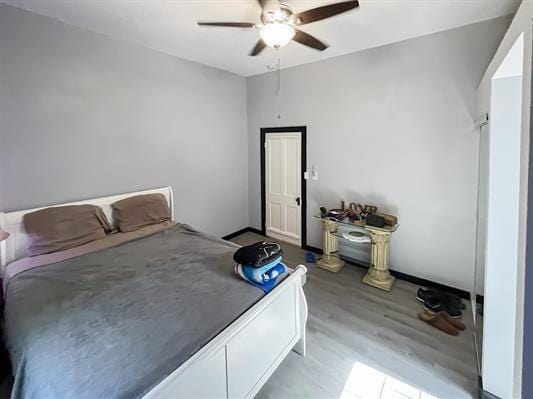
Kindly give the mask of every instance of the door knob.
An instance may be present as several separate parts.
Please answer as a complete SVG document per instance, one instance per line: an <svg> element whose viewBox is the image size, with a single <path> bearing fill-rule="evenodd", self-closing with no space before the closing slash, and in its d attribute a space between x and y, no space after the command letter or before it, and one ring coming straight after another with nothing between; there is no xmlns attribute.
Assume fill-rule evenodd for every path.
<svg viewBox="0 0 533 399"><path fill-rule="evenodd" d="M297 205L300 206L301 201L299 196L298 198L297 196L296 201Z"/></svg>

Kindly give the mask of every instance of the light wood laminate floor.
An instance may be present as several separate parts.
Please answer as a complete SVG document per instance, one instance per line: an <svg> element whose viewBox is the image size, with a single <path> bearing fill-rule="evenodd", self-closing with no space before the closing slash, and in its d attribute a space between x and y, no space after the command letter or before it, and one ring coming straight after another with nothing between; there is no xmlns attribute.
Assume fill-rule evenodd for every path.
<svg viewBox="0 0 533 399"><path fill-rule="evenodd" d="M383 398L454 399L475 397L477 385L476 365L472 334L472 319L470 307L464 313L464 321L468 328L457 337L448 336L419 320L416 315L422 308L415 298L418 287L405 281L397 281L390 294L361 283L365 269L349 264L337 275L318 268L313 264L307 264L309 268L307 282L304 288L309 306L309 315L307 327L307 355L304 359L292 351L259 393L258 398L284 399L305 398L379 399ZM284 250L284 260L289 267L305 263L305 251L293 245L281 243ZM246 245L265 238L254 233L246 233L231 240L241 245Z"/></svg>

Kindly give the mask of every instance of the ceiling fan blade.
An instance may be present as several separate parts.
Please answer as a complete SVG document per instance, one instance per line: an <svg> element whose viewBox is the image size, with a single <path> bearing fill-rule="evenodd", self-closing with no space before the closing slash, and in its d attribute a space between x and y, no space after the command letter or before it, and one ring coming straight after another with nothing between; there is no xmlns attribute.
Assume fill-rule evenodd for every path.
<svg viewBox="0 0 533 399"><path fill-rule="evenodd" d="M259 3L264 12L269 11L279 11L280 9L280 5L279 0L258 0Z"/></svg>
<svg viewBox="0 0 533 399"><path fill-rule="evenodd" d="M199 27L200 26L204 26L223 27L227 27L246 28L254 28L256 24L245 22L198 22Z"/></svg>
<svg viewBox="0 0 533 399"><path fill-rule="evenodd" d="M345 12L358 7L359 5L357 0L347 1L328 5L319 7L305 11L301 12L296 15L299 25L302 25L322 20Z"/></svg>
<svg viewBox="0 0 533 399"><path fill-rule="evenodd" d="M257 43L256 45L250 53L249 55L251 56L255 56L259 54L266 46L266 45L262 39L260 39Z"/></svg>
<svg viewBox="0 0 533 399"><path fill-rule="evenodd" d="M312 36L302 31L298 30L297 29L294 37L293 40L299 43L304 45L315 49L321 51L326 50L329 46Z"/></svg>

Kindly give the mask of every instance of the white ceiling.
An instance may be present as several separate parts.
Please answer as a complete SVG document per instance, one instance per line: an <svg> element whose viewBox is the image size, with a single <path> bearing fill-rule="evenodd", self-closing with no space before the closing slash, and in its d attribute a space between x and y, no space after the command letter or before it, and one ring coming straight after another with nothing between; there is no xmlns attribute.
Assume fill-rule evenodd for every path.
<svg viewBox="0 0 533 399"><path fill-rule="evenodd" d="M70 24L123 39L174 55L246 76L266 72L266 66L276 61L276 51L268 48L259 57L251 57L247 55L258 39L258 31L251 29L209 28L197 26L196 21L259 22L260 8L256 0L0 0L14 6L59 19ZM322 21L307 25L301 29L330 44L330 48L321 53L292 42L280 51L282 67L298 65L457 27L514 13L521 0L361 0L359 9ZM285 0L296 12L334 2L339 0Z"/></svg>

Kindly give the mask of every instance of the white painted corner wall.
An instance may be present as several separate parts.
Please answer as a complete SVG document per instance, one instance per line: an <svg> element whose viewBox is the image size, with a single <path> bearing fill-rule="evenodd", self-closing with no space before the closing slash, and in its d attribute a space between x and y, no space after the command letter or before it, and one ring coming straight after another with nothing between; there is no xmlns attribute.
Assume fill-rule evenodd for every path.
<svg viewBox="0 0 533 399"><path fill-rule="evenodd" d="M484 389L503 398L511 397L518 398L522 396L522 368L523 364L524 298L526 262L526 233L529 161L530 145L531 93L532 30L533 0L524 0L516 14L499 47L484 75L478 89L478 113L489 112L492 99L492 77L501 75L506 68L500 69L501 64L519 37L523 36L523 63L520 141L520 186L518 210L518 230L516 259L515 272L506 277L504 291L511 290L516 298L516 304L512 321L506 326L507 330L483 343L483 357L488 356L487 362L484 359L482 372ZM483 266L486 261L485 255L486 241L485 223L480 228L479 250L477 256L477 263ZM485 287L498 286L503 277L497 271L494 275L489 268L485 276ZM498 305L495 312L487 308L486 318L493 319L494 323L502 323L498 318ZM498 354L503 346L513 353L498 360ZM500 291L488 290L485 294L497 295ZM502 297L494 297L493 301L503 300ZM506 369L508 373L500 374L501 369ZM505 313L505 308L499 310ZM490 123L488 133L490 135Z"/></svg>
<svg viewBox="0 0 533 399"><path fill-rule="evenodd" d="M516 155L520 150L520 130L522 87L522 76L493 78L492 90L490 140L490 158L489 211L487 234L483 326L483 370L485 389L502 398L511 398L513 394L513 375L515 374L514 355L516 330L517 286L519 202L519 190L520 158ZM506 209L503 215L501 209Z"/></svg>

